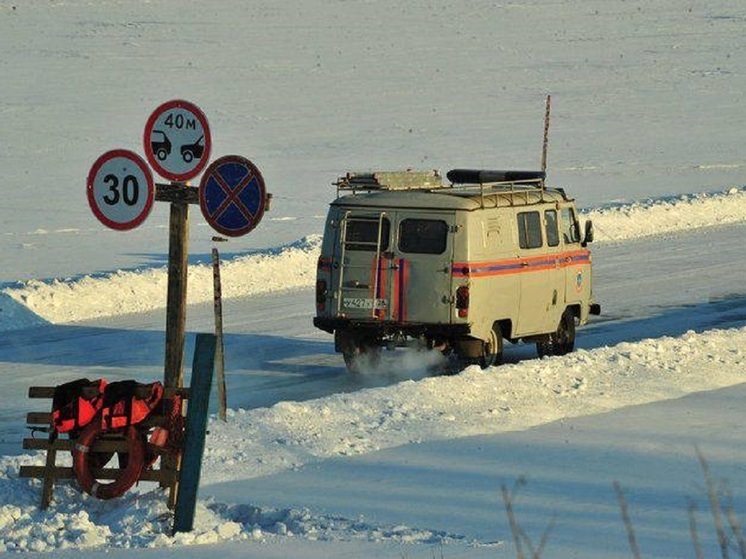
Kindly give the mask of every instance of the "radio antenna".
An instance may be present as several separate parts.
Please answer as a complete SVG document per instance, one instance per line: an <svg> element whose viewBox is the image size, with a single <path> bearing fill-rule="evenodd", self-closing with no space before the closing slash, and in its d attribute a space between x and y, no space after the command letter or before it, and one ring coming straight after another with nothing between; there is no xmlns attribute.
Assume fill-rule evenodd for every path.
<svg viewBox="0 0 746 559"><path fill-rule="evenodd" d="M543 144L542 148L541 167L542 172L546 173L547 165L547 160L548 138L550 118L551 95L547 95L546 102L546 106L544 124Z"/></svg>

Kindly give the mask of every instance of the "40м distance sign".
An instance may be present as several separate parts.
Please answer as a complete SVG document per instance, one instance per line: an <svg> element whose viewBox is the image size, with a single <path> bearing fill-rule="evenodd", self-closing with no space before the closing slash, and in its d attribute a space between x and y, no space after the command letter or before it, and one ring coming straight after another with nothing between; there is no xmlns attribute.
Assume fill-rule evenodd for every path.
<svg viewBox="0 0 746 559"><path fill-rule="evenodd" d="M152 113L146 124L143 140L146 157L154 170L160 175L173 181L186 181L198 175L206 165L209 160L211 148L211 136L207 118L198 106L184 100L173 100L162 104Z"/></svg>
<svg viewBox="0 0 746 559"><path fill-rule="evenodd" d="M146 162L138 155L128 150L116 149L105 153L98 158L90 170L87 181L87 199L94 214L105 226L118 230L128 230L139 226L148 216L152 208L155 196L155 189L152 173Z"/></svg>
<svg viewBox="0 0 746 559"><path fill-rule="evenodd" d="M204 173L199 186L200 207L205 220L217 231L225 235L233 237L244 235L256 227L264 214L266 202L266 192L264 180L258 168L249 160L241 156L229 155L215 160Z"/></svg>

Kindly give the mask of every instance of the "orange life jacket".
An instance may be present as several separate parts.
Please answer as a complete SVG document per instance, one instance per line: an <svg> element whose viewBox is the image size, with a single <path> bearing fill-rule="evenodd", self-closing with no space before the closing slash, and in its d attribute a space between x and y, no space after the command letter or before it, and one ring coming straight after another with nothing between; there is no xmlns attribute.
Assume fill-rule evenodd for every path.
<svg viewBox="0 0 746 559"><path fill-rule="evenodd" d="M83 378L60 385L55 388L52 405L52 426L57 433L63 433L82 428L92 421L103 405L103 394L107 384L103 378L93 381Z"/></svg>
<svg viewBox="0 0 746 559"><path fill-rule="evenodd" d="M142 384L131 380L113 382L107 385L100 412L101 416L102 426L105 430L120 429L128 426L137 424L144 420L161 401L163 394L163 385L159 381L148 384ZM148 394L143 397L139 397L135 394L145 388Z"/></svg>

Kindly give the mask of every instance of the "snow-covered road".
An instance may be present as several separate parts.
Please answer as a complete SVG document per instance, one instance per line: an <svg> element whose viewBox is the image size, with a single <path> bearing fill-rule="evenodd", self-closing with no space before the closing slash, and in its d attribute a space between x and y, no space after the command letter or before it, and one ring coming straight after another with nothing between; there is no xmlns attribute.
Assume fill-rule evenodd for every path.
<svg viewBox="0 0 746 559"><path fill-rule="evenodd" d="M3 176L0 251L0 553L37 551L54 559L103 558L344 559L504 559L518 556L500 499L500 487L525 480L515 499L517 519L535 544L555 518L543 558L629 558L630 552L611 482L622 482L643 557L694 557L687 514L692 507L705 557L720 555L693 446L698 444L710 462L725 504L741 515L746 511L745 391L746 266L742 248L746 232L743 131L746 78L746 10L743 0L571 1L346 0L179 2L172 0L28 0L0 3L0 167ZM564 187L596 225L595 290L604 314L580 331L576 354L538 361L531 346L509 346L505 367L432 377L419 358L388 359L378 371L350 377L327 335L311 327L313 280L325 208L334 194L330 183L345 171L448 168L534 168L539 162L544 98L553 99L548 161L549 185ZM158 203L145 224L127 233L104 229L85 202L85 176L94 160L108 148L140 149L149 112L171 98L197 102L211 122L214 155L245 154L260 167L273 197L272 209L253 233L222 245L230 422L210 425L195 532L171 538L162 495L146 483L117 502L102 503L81 495L73 484L57 484L53 508L38 512L39 485L17 477L18 465L41 459L20 453L25 411L28 385L53 384L83 376L151 380L162 377L168 208ZM212 330L211 230L194 208L190 239L190 299L185 367L189 368L195 331Z"/></svg>

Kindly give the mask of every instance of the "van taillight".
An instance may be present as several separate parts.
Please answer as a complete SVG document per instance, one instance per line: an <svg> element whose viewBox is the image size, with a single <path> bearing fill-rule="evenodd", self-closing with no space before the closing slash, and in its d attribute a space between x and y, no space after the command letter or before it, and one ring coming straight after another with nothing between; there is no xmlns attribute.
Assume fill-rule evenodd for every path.
<svg viewBox="0 0 746 559"><path fill-rule="evenodd" d="M465 319L468 315L469 303L469 286L460 286L456 292L456 308L458 311L458 316Z"/></svg>
<svg viewBox="0 0 746 559"><path fill-rule="evenodd" d="M325 310L327 294L328 295L327 284L326 280L317 280L316 285L316 307L318 312L322 312Z"/></svg>

